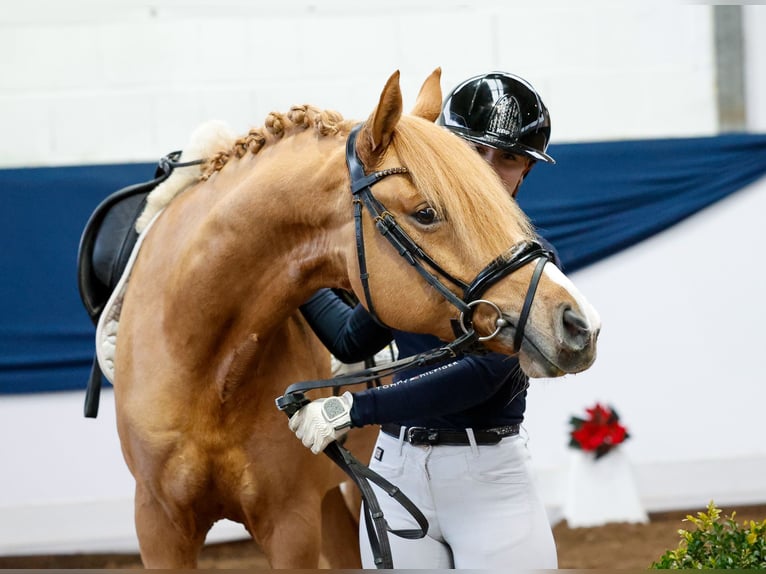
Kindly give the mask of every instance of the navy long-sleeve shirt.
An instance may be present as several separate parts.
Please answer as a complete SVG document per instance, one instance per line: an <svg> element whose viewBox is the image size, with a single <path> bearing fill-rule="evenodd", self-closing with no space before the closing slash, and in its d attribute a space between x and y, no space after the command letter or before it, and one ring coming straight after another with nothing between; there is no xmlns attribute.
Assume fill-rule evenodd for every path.
<svg viewBox="0 0 766 574"><path fill-rule="evenodd" d="M521 423L524 417L528 379L519 366L517 358L495 353L483 355L464 355L437 365L408 370L395 374L392 384L354 393L351 419L354 426L389 423L434 428L467 428L482 429ZM376 353L393 339L397 345L400 357L406 357L433 349L444 344L434 336L392 330L378 324L362 306L350 307L329 288L319 291L301 307L302 313L325 346L340 360L347 363L358 362Z"/></svg>

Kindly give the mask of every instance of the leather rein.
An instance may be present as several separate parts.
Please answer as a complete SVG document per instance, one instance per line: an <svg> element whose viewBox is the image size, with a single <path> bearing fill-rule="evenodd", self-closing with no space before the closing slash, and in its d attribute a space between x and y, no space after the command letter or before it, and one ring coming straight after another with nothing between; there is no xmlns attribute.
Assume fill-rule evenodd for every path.
<svg viewBox="0 0 766 574"><path fill-rule="evenodd" d="M554 255L535 241L524 242L512 248L510 257L499 257L486 266L470 284L454 277L440 266L410 237L386 208L372 193L372 185L391 175L408 173L407 167L394 167L367 174L356 152L356 142L361 123L350 131L346 146L346 161L350 176L353 197L357 254L361 280L368 311L379 322L373 306L366 261L362 218L364 205L372 217L378 230L419 274L460 312L459 318L451 323L457 339L441 347L384 365L340 375L328 380L303 381L290 385L282 396L276 399L276 406L290 417L310 401L303 393L313 389L368 383L404 370L439 363L464 353L477 351L479 342L491 339L510 324L496 304L480 297L494 284L532 261L539 259L530 281L514 335L514 349L518 352L521 347L525 327L543 268ZM361 491L367 532L376 568L394 569L388 533L408 539L424 538L428 530L428 522L420 510L395 486L363 464L335 440L324 451L355 483ZM417 523L418 529L390 530L369 481L376 484L405 508ZM481 304L491 305L497 315L495 330L488 336L478 336L473 327L472 317L474 308ZM462 290L462 296L458 296L441 281L438 276Z"/></svg>

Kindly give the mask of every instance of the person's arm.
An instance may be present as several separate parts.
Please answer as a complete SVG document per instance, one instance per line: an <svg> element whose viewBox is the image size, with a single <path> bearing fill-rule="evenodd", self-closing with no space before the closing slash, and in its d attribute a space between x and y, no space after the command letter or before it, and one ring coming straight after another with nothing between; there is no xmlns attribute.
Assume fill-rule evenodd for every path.
<svg viewBox="0 0 766 574"><path fill-rule="evenodd" d="M520 369L516 358L494 353L480 356L468 355L425 372L392 384L355 393L350 415L353 427L419 418L439 416L462 411L481 403L492 397L507 380L517 379L521 388L526 382L526 377Z"/></svg>
<svg viewBox="0 0 766 574"><path fill-rule="evenodd" d="M289 427L303 443L316 454L325 449L332 441L340 439L353 427L435 416L462 411L485 401L494 395L509 378L521 377L519 389L525 389L527 380L520 370L514 357L494 354L479 357L467 356L391 385L371 389L353 394L347 391L343 395L317 399L302 407L289 419ZM497 397L501 400L508 401L514 398Z"/></svg>
<svg viewBox="0 0 766 574"><path fill-rule="evenodd" d="M392 334L389 329L378 324L361 304L352 308L330 289L320 289L299 309L314 332L335 357L345 363L359 362L375 354L392 341Z"/></svg>

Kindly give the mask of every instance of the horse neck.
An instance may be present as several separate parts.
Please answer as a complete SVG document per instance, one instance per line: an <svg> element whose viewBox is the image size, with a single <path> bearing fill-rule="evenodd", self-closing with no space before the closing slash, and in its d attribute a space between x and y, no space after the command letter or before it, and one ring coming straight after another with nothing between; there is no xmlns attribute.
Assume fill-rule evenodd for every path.
<svg viewBox="0 0 766 574"><path fill-rule="evenodd" d="M351 201L348 195L342 142L321 141L319 146L309 143L303 146L297 141L278 143L254 156L247 156L226 166L209 180L206 190L198 189L196 193L219 194L218 201L201 209L207 211L187 252L191 257L186 260L199 261L200 254L206 254L204 264L190 266L186 272L195 292L185 294L190 300L209 301L212 297L219 312L218 320L223 325L234 316L246 323L245 329L268 331L283 320L321 286L343 285L346 278L340 236L351 223Z"/></svg>

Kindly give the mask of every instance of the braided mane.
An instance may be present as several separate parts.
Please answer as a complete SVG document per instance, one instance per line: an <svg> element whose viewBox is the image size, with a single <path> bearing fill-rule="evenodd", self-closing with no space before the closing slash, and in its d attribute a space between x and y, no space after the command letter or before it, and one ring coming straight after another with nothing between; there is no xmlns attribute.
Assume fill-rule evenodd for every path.
<svg viewBox="0 0 766 574"><path fill-rule="evenodd" d="M180 193L199 181L206 181L215 173L221 170L232 158L240 159L249 153L256 154L266 146L296 133L312 128L321 136L338 134L344 127L348 129L340 113L329 110L322 110L310 105L295 105L285 114L273 112L268 115L263 127L253 128L244 136L238 138L227 124L219 121L212 121L201 125L195 130L183 152L180 161L206 160L198 167L178 169L166 180L159 185L148 195L146 206L136 222L136 230L139 234L146 228L150 221Z"/></svg>
<svg viewBox="0 0 766 574"><path fill-rule="evenodd" d="M330 110L322 110L310 105L293 106L285 115L274 111L267 116L263 127L253 128L244 136L236 140L231 148L219 151L209 158L204 165L200 179L205 181L216 172L220 170L233 158L240 159L249 153L256 154L267 145L297 132L312 128L321 136L334 135L340 132L343 124L343 118L340 113Z"/></svg>

